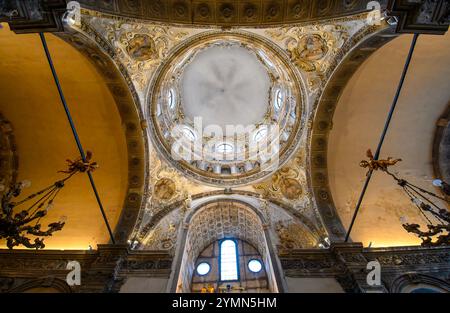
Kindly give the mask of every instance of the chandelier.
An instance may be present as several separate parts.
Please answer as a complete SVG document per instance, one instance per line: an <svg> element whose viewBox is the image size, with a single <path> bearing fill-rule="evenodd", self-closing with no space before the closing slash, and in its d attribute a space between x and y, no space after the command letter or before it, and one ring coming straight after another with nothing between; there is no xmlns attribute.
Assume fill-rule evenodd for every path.
<svg viewBox="0 0 450 313"><path fill-rule="evenodd" d="M23 190L30 185L30 181L24 181L17 183L13 183L3 194L1 200L0 225L0 239L6 239L7 248L11 249L16 246L22 245L28 248L41 249L45 248L44 237L52 236L53 232L60 231L64 226L66 221L62 220L48 224L48 228L44 231L40 222L42 218L46 216L48 212L53 206L55 199L67 181L77 173L92 172L98 167L97 163L91 161L92 153L88 151L84 163L81 158L72 161L67 159L68 166L67 170L58 172L68 175L66 177L41 190L30 195L18 201L14 200L20 196ZM34 242L27 236L35 236Z"/></svg>
<svg viewBox="0 0 450 313"><path fill-rule="evenodd" d="M433 180L433 185L440 188L445 195L444 197L438 195L411 183L405 179L399 178L388 170L388 167L394 165L402 159L394 159L390 157L384 160L375 160L370 149L367 152L368 161L364 160L360 162L360 166L364 168L369 168L369 170L380 170L391 176L403 190L417 209L427 222L426 230L422 230L422 228L419 224L411 223L405 223L401 225L407 232L412 233L419 237L422 241L421 245L427 247L446 245L450 245L450 213L447 209L439 207L438 202L443 202L449 205L450 188L449 184L439 179Z"/></svg>

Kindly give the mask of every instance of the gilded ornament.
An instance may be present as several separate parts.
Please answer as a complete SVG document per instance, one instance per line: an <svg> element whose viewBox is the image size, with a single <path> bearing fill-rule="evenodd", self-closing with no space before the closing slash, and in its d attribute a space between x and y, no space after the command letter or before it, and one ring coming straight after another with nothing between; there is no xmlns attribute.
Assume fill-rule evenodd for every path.
<svg viewBox="0 0 450 313"><path fill-rule="evenodd" d="M176 187L175 182L168 178L163 178L159 180L155 183L154 189L154 193L153 193L155 198L166 201L171 199L174 195L176 191Z"/></svg>
<svg viewBox="0 0 450 313"><path fill-rule="evenodd" d="M282 194L287 198L287 199L292 200L298 199L301 195L302 193L302 189L300 184L297 180L290 178L282 178L280 184Z"/></svg>
<svg viewBox="0 0 450 313"><path fill-rule="evenodd" d="M371 170L379 170L386 171L388 167L396 164L398 162L403 160L401 159L394 159L391 157L386 158L388 159L379 160L375 160L373 155L371 149L368 149L366 153L366 154L369 159L368 161L364 160L363 159L360 163L360 167L367 168Z"/></svg>
<svg viewBox="0 0 450 313"><path fill-rule="evenodd" d="M138 61L145 61L153 58L157 56L157 52L155 47L155 43L151 37L147 35L143 34L136 34L133 38L128 41L128 45L126 46L126 50L129 55L134 59Z"/></svg>
<svg viewBox="0 0 450 313"><path fill-rule="evenodd" d="M301 37L295 45L294 47L288 47L290 56L293 62L302 69L308 72L315 71L316 67L315 62L320 60L325 57L328 51L327 43L320 35L316 34L309 34Z"/></svg>
<svg viewBox="0 0 450 313"><path fill-rule="evenodd" d="M277 233L279 239L279 243L278 247L281 253L294 249L300 249L309 247L313 247L317 245L317 239L309 232L305 228L298 224L291 221L278 221L275 225L275 229Z"/></svg>

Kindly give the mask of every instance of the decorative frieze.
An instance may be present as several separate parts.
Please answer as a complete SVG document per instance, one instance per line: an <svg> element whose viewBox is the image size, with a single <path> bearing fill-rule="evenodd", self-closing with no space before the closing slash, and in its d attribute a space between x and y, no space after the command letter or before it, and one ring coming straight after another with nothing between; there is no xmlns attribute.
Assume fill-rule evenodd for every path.
<svg viewBox="0 0 450 313"><path fill-rule="evenodd" d="M44 250L39 251L27 250L0 250L0 292L22 292L30 288L49 287L61 292L117 292L126 275L143 275L153 277L169 276L172 262L172 257L163 251L139 252L130 251L125 245L99 245L97 251L66 251ZM72 261L76 261L80 264L81 276L81 285L69 286L66 282L66 278L71 269L67 264Z"/></svg>
<svg viewBox="0 0 450 313"><path fill-rule="evenodd" d="M339 243L331 245L330 249L322 250L313 249L293 250L287 255L280 255L280 261L286 276L291 277L335 277L346 292L401 292L394 284L399 279L404 280L404 275L421 278L417 281L424 282L433 280L439 282L438 286L443 287L450 283L450 247L425 248L417 246L407 247L377 248L363 248L360 243ZM368 265L372 260L380 263L380 275L382 284L378 286L370 286L367 282L368 274L374 269Z"/></svg>

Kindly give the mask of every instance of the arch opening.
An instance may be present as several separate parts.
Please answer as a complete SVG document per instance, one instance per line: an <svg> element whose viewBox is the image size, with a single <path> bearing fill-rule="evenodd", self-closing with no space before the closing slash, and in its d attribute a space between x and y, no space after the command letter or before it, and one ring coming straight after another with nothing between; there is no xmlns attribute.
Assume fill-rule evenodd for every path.
<svg viewBox="0 0 450 313"><path fill-rule="evenodd" d="M177 283L172 285L173 292L202 292L202 288L206 288L206 293L212 287L215 292L239 292L244 290L272 292L279 292L279 279L276 275L274 256L264 220L250 205L242 202L222 199L204 204L185 220L187 227L180 236L177 262L174 262L174 266L180 268L172 280ZM248 263L252 260L259 260L263 269L257 273L249 271ZM211 268L205 277L197 273L197 267L203 263L207 263ZM260 279L256 283L255 278ZM252 282L248 283L249 277Z"/></svg>

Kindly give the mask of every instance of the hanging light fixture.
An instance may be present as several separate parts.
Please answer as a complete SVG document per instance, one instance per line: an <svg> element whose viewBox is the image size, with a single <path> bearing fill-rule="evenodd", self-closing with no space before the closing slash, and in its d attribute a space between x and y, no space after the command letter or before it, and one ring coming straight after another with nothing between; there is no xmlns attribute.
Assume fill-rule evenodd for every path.
<svg viewBox="0 0 450 313"><path fill-rule="evenodd" d="M375 160L370 150L367 151L368 161L364 160L360 162L360 166L373 171L380 170L391 176L403 190L428 223L426 226L428 230L421 230L421 226L418 224L403 223L402 225L405 230L418 236L422 241L422 246L430 247L450 244L450 213L447 209L439 207L436 202L442 201L448 204L450 203L447 197L442 197L432 192L426 190L403 179L398 177L389 171L388 167L392 166L402 160L390 158L383 160ZM449 194L449 185L440 179L433 180L433 185L440 188L448 196Z"/></svg>
<svg viewBox="0 0 450 313"><path fill-rule="evenodd" d="M56 197L67 181L77 173L92 172L98 167L96 162L91 161L92 153L88 151L84 163L81 158L74 161L68 160L68 169L60 172L68 175L66 177L43 189L30 195L19 201L15 201L21 194L24 189L30 186L30 181L24 181L13 184L3 193L1 200L0 225L0 239L6 239L7 248L11 249L16 246L22 245L28 248L41 249L45 248L44 237L52 236L54 232L59 231L64 227L65 223L64 219L49 224L47 230L42 230L41 219L46 216L48 212L53 206ZM34 243L27 235L35 236ZM21 210L16 210L20 207L24 208Z"/></svg>
<svg viewBox="0 0 450 313"><path fill-rule="evenodd" d="M415 223L411 224L407 223L401 224L407 232L416 234L422 241L422 246L431 246L450 245L450 213L446 208L441 208L436 204L436 200L440 200L450 204L448 200L431 192L412 184L406 180L399 178L387 170L385 172L396 180L397 184L401 187L408 196L413 204L417 207L420 212L428 222L426 226L428 230L421 230L421 226ZM433 218L429 219L429 214Z"/></svg>

